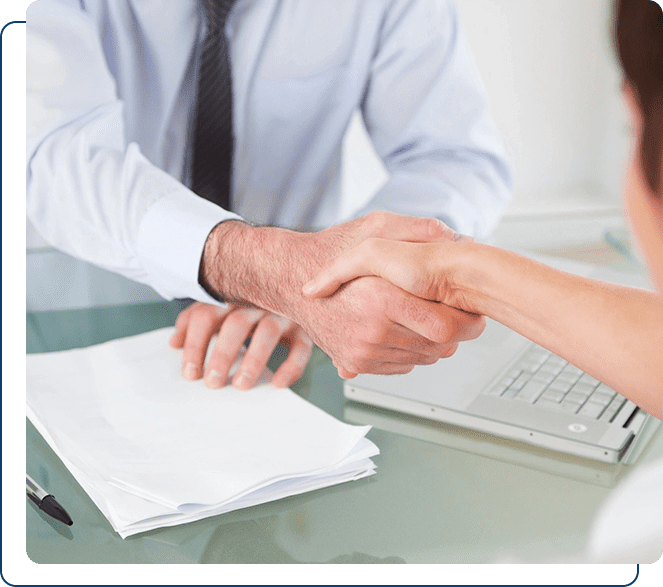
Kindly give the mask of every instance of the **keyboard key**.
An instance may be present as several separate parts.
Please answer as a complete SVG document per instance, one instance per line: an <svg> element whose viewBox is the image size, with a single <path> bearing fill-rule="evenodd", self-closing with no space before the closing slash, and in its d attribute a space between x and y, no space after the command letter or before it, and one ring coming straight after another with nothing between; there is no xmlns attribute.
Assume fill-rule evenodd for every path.
<svg viewBox="0 0 663 587"><path fill-rule="evenodd" d="M596 401L594 402L601 403L607 406L613 400L613 396L599 391L595 391L590 397L591 401Z"/></svg>
<svg viewBox="0 0 663 587"><path fill-rule="evenodd" d="M565 411L567 411L571 413L577 413L580 408L582 404L571 401L570 401L566 399L560 403L561 408Z"/></svg>
<svg viewBox="0 0 663 587"><path fill-rule="evenodd" d="M549 389L567 394L571 388L572 384L563 381L555 380L549 385Z"/></svg>
<svg viewBox="0 0 663 587"><path fill-rule="evenodd" d="M594 391L594 387L585 383L583 383L579 381L573 386L572 391L577 391L581 393L591 394Z"/></svg>
<svg viewBox="0 0 663 587"><path fill-rule="evenodd" d="M596 393L608 396L612 398L616 395L616 392L610 388L602 384L600 384L595 388L594 393Z"/></svg>
<svg viewBox="0 0 663 587"><path fill-rule="evenodd" d="M549 400L542 398L535 402L535 406L545 408L556 410L558 411L563 409L562 405L558 402Z"/></svg>
<svg viewBox="0 0 663 587"><path fill-rule="evenodd" d="M561 370L568 364L567 361L556 355L551 355L547 362L547 364L556 366L557 367Z"/></svg>
<svg viewBox="0 0 663 587"><path fill-rule="evenodd" d="M582 370L575 366L571 364L569 364L564 368L564 372L565 372L576 375L580 378L580 376L584 374Z"/></svg>
<svg viewBox="0 0 663 587"><path fill-rule="evenodd" d="M517 396L518 392L518 391L513 389L509 389L501 396L505 399L513 399Z"/></svg>
<svg viewBox="0 0 663 587"><path fill-rule="evenodd" d="M529 373L521 373L519 376L510 387L515 390L520 391L529 380L531 376Z"/></svg>
<svg viewBox="0 0 663 587"><path fill-rule="evenodd" d="M557 377L556 381L567 383L570 385L568 386L574 385L576 381L578 381L579 377L571 373L565 372L567 371L562 371Z"/></svg>
<svg viewBox="0 0 663 587"><path fill-rule="evenodd" d="M518 366L525 372L533 373L537 371L539 369L540 365L536 362L530 360L526 360Z"/></svg>
<svg viewBox="0 0 663 587"><path fill-rule="evenodd" d="M487 389L486 392L489 395L496 396L500 396L508 389L508 385L499 384L497 385Z"/></svg>
<svg viewBox="0 0 663 587"><path fill-rule="evenodd" d="M541 394L546 388L546 384L540 382L534 381L529 381L520 391L517 396L516 399L530 403L534 403Z"/></svg>
<svg viewBox="0 0 663 587"><path fill-rule="evenodd" d="M532 379L538 381L548 384L552 383L555 379L555 376L552 374L539 371L533 375Z"/></svg>
<svg viewBox="0 0 663 587"><path fill-rule="evenodd" d="M571 391L566 395L567 399L581 403L585 403L585 401L589 398L590 394L583 393L573 390L575 391Z"/></svg>
<svg viewBox="0 0 663 587"><path fill-rule="evenodd" d="M513 377L509 375L508 375L504 377L501 382L502 385L506 385L508 387L515 381L515 377Z"/></svg>
<svg viewBox="0 0 663 587"><path fill-rule="evenodd" d="M547 390L542 394L541 398L559 403L561 401L565 398L565 394L563 393L552 390Z"/></svg>
<svg viewBox="0 0 663 587"><path fill-rule="evenodd" d="M614 390L603 383L600 383L596 391L599 392L607 394L611 394L613 397L618 394Z"/></svg>
<svg viewBox="0 0 663 587"><path fill-rule="evenodd" d="M600 416L599 420L605 422L611 422L614 417L618 411L618 408L608 406L610 407L606 408L602 415Z"/></svg>
<svg viewBox="0 0 663 587"><path fill-rule="evenodd" d="M599 420L608 422L612 421L615 416L619 411L622 407L626 400L622 395L616 394L616 395L601 416Z"/></svg>
<svg viewBox="0 0 663 587"><path fill-rule="evenodd" d="M594 387L598 386L601 382L593 377L586 373L585 373L580 377L580 382L588 384L593 386Z"/></svg>
<svg viewBox="0 0 663 587"><path fill-rule="evenodd" d="M550 364L551 363L547 362L539 369L538 373L543 373L550 374L556 377L562 370L562 366Z"/></svg>
<svg viewBox="0 0 663 587"><path fill-rule="evenodd" d="M583 416L589 418L597 419L601 415L605 408L604 405L593 402L586 402L582 407L578 413L579 416Z"/></svg>

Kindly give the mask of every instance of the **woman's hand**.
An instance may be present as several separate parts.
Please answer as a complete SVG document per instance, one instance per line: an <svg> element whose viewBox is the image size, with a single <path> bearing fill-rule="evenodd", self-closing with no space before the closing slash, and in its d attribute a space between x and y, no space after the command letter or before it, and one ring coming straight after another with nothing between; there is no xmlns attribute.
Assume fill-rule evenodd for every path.
<svg viewBox="0 0 663 587"><path fill-rule="evenodd" d="M231 304L223 307L197 302L180 313L176 322L176 331L169 342L172 347L183 349L182 374L187 380L198 380L203 374L206 387L219 388L226 385L229 372L247 338L251 336L251 341L242 362L232 380L232 385L238 389L250 389L264 369L275 347L280 342L289 348L289 355L273 376L272 382L275 387L288 387L300 378L310 358L312 350L312 341L300 326L287 319L260 309L236 306ZM218 337L206 366L204 363L210 342L215 333Z"/></svg>
<svg viewBox="0 0 663 587"><path fill-rule="evenodd" d="M456 242L447 240L428 243L413 243L375 238L371 238L364 241L356 247L338 257L320 271L316 277L304 286L303 291L306 296L314 298L326 297L332 294L345 283L362 276L375 276L380 277L408 292L421 298L453 305L454 284L449 269L454 264L450 262L450 256L454 254L454 248L458 246Z"/></svg>

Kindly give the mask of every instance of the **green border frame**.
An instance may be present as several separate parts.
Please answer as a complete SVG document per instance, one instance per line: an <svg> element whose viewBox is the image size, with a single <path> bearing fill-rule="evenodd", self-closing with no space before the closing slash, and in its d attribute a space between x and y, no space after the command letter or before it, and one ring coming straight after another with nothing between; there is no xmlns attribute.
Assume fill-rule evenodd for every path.
<svg viewBox="0 0 663 587"><path fill-rule="evenodd" d="M635 581L640 586L660 584L663 574L663 562L637 567L633 565L478 565L435 565L374 567L331 567L323 572L311 565L285 567L268 565L224 568L223 572L205 566L187 567L179 565L105 565L103 570L97 565L36 565L25 554L25 521L21 504L24 498L22 477L25 464L23 451L17 448L15 439L24 437L24 395L25 373L22 368L24 335L23 324L16 308L23 307L23 290L15 284L24 282L25 270L22 247L15 246L23 241L23 200L20 196L25 189L25 176L21 170L25 141L25 103L22 90L25 78L25 25L19 22L25 20L29 0L1 0L0 5L0 25L3 29L0 51L2 70L2 284L2 379L2 516L1 577L7 585L75 585L80 584L113 585L322 584L433 585L632 585Z"/></svg>

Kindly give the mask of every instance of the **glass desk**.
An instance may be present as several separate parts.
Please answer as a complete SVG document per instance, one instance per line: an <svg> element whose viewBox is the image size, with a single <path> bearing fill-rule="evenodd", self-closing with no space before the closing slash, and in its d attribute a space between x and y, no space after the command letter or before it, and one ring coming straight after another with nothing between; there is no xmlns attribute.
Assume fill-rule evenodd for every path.
<svg viewBox="0 0 663 587"><path fill-rule="evenodd" d="M663 455L663 426L659 429L635 466L599 464L440 424L355 404L342 397L342 383L328 358L317 348L301 381L293 386L294 391L340 420L374 425L368 436L382 451L376 458L376 476L175 527L151 531L122 540L30 423L26 421L28 474L59 499L75 521L70 528L51 520L26 499L27 556L37 563L281 563L361 562L404 563L487 563L505 560L536 562L574 559L582 554L595 513L606 496L632 468ZM27 315L27 353L59 350L85 346L174 324L181 305L176 301L110 307L33 313ZM269 365L274 368L285 354L277 352Z"/></svg>

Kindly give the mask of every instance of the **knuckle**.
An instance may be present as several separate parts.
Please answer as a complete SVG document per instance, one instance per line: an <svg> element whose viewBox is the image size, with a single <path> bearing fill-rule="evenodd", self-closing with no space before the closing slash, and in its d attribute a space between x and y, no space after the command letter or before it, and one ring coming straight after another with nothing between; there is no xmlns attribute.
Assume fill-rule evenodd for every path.
<svg viewBox="0 0 663 587"><path fill-rule="evenodd" d="M441 316L437 316L429 323L428 332L428 338L433 341L444 344L448 344L452 342L455 336L454 328L449 319Z"/></svg>
<svg viewBox="0 0 663 587"><path fill-rule="evenodd" d="M441 355L424 355L418 362L418 364L423 365L431 365L436 363L439 357L443 356Z"/></svg>
<svg viewBox="0 0 663 587"><path fill-rule="evenodd" d="M281 333L281 327L278 320L276 316L268 315L263 318L259 321L258 328L259 328L272 337L278 337Z"/></svg>
<svg viewBox="0 0 663 587"><path fill-rule="evenodd" d="M379 238L371 237L362 242L360 246L363 250L362 252L370 256L375 257L381 253L381 242Z"/></svg>
<svg viewBox="0 0 663 587"><path fill-rule="evenodd" d="M455 343L445 347L440 356L441 359L446 359L452 357L458 349L458 345L459 344Z"/></svg>
<svg viewBox="0 0 663 587"><path fill-rule="evenodd" d="M367 216L368 226L372 233L378 234L382 232L386 226L388 221L389 215L387 212L381 211L374 211Z"/></svg>
<svg viewBox="0 0 663 587"><path fill-rule="evenodd" d="M192 314L199 318L205 319L218 318L218 311L216 307L208 304L198 302L189 308L191 314Z"/></svg>
<svg viewBox="0 0 663 587"><path fill-rule="evenodd" d="M312 351L314 344L313 340L311 338L305 331L301 330L299 335L297 339L297 343L303 352L309 355Z"/></svg>
<svg viewBox="0 0 663 587"><path fill-rule="evenodd" d="M300 352L292 353L289 357L288 366L292 365L299 369L303 371L308 363L311 357L312 353L312 347L300 349Z"/></svg>
<svg viewBox="0 0 663 587"><path fill-rule="evenodd" d="M428 218L423 221L423 225L428 234L432 237L437 237L442 236L453 233L453 231L441 221L436 218Z"/></svg>
<svg viewBox="0 0 663 587"><path fill-rule="evenodd" d="M256 355L247 353L244 358L241 365L241 370L246 372L252 376L258 374L261 370L262 365L265 361L261 360L261 358Z"/></svg>
<svg viewBox="0 0 663 587"><path fill-rule="evenodd" d="M382 322L373 321L369 321L365 328L365 337L367 342L374 344L381 344L385 342L388 335L386 325Z"/></svg>
<svg viewBox="0 0 663 587"><path fill-rule="evenodd" d="M376 352L375 345L371 343L365 343L358 346L352 354L350 363L348 366L350 371L357 373L368 373L375 372L378 362L378 353Z"/></svg>
<svg viewBox="0 0 663 587"><path fill-rule="evenodd" d="M177 318L177 322L179 322L186 319L191 314L193 306L189 306L180 312Z"/></svg>
<svg viewBox="0 0 663 587"><path fill-rule="evenodd" d="M193 342L188 340L184 347L183 351L185 355L190 356L201 356L207 351L207 347L203 345L197 341Z"/></svg>
<svg viewBox="0 0 663 587"><path fill-rule="evenodd" d="M479 337L485 330L487 324L486 319L484 316L480 316L477 321L476 326L475 334L476 334L475 338Z"/></svg>
<svg viewBox="0 0 663 587"><path fill-rule="evenodd" d="M220 367L226 368L232 364L237 356L236 353L232 353L223 349L217 347L214 350L210 359L210 363Z"/></svg>
<svg viewBox="0 0 663 587"><path fill-rule="evenodd" d="M347 370L352 372L359 373L365 372L365 369L367 365L366 359L362 353L355 351L345 358L341 363L343 367Z"/></svg>
<svg viewBox="0 0 663 587"><path fill-rule="evenodd" d="M226 318L226 322L232 327L239 329L248 329L251 325L248 318L244 313L240 312L233 312Z"/></svg>
<svg viewBox="0 0 663 587"><path fill-rule="evenodd" d="M216 307L208 304L201 304L196 311L201 314L207 317L215 317L218 315L218 311Z"/></svg>
<svg viewBox="0 0 663 587"><path fill-rule="evenodd" d="M292 382L300 378L304 371L306 364L291 363L283 370L284 374L286 374L288 379Z"/></svg>
<svg viewBox="0 0 663 587"><path fill-rule="evenodd" d="M337 364L337 369L343 368L348 371L356 373L362 373L361 369L359 368L359 364L352 359L347 359Z"/></svg>

